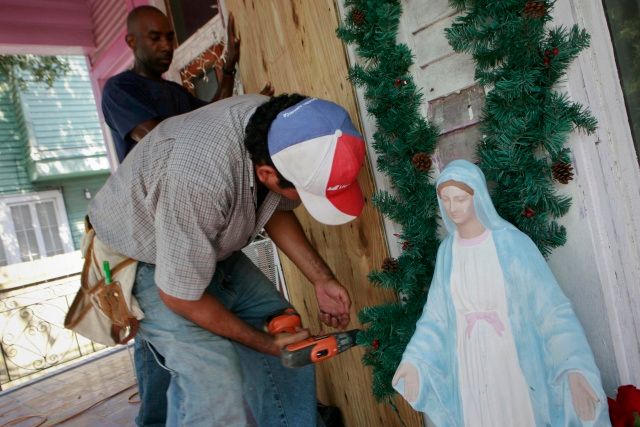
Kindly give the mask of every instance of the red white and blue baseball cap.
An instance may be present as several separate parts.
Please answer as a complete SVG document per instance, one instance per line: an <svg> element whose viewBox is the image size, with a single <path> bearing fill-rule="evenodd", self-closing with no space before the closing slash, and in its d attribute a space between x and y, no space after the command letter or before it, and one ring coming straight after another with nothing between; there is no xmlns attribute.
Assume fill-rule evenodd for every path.
<svg viewBox="0 0 640 427"><path fill-rule="evenodd" d="M295 186L303 204L313 218L322 223L330 225L340 225L355 219L362 211L364 204L364 198L357 179L365 157L365 144L345 109L335 103L315 98L308 98L280 112L272 123L268 135L268 146L271 158L278 171Z"/></svg>

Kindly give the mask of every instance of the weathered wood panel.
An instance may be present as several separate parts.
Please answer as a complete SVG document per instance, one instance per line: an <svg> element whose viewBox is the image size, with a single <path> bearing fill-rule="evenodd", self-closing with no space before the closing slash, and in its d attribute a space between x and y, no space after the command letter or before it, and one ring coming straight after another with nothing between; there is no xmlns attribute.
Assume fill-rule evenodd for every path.
<svg viewBox="0 0 640 427"><path fill-rule="evenodd" d="M400 32L415 54L415 65L413 69L414 78L418 86L423 88L426 102L449 95L474 84L475 64L469 55L455 53L447 41L444 30L449 27L457 15L455 10L449 7L448 0L408 0L402 4L403 12L401 19Z"/></svg>
<svg viewBox="0 0 640 427"><path fill-rule="evenodd" d="M272 81L278 93L297 92L330 99L346 107L355 121L358 116L353 89L347 78L347 68L344 47L335 34L338 18L333 0L303 1L284 1L226 0L226 7L235 15L237 28L242 41L240 75L246 92L257 92L266 81ZM363 307L394 298L392 294L373 288L368 282L366 276L371 269L380 265L387 252L380 216L368 202L363 215L352 223L338 227L323 226L312 220L303 208L298 209L297 213L309 238L349 291L353 301L351 328L358 327L356 313ZM371 374L361 363L362 349L357 348L317 366L319 398L322 402L341 407L347 426L401 426L399 418L389 406L377 404L371 394ZM289 261L283 258L283 267L291 299L313 332L318 333L324 330L317 319L317 306L313 288ZM409 408L403 400L397 399L401 416L408 427L422 425L421 416ZM360 175L360 183L368 199L374 189L370 170L367 166Z"/></svg>
<svg viewBox="0 0 640 427"><path fill-rule="evenodd" d="M435 153L434 159L439 170L443 169L450 161L457 159L465 159L475 163L478 159L476 153L478 144L482 138L482 133L480 129L480 117L485 104L485 92L480 86L476 85L469 88L442 98L434 100L429 103L429 119L440 129L441 133Z"/></svg>
<svg viewBox="0 0 640 427"><path fill-rule="evenodd" d="M452 54L430 64L423 68L419 67L414 72L414 76L417 86L422 87L426 102L457 92L462 89L472 86L475 82L474 78L475 68L470 56L463 54Z"/></svg>
<svg viewBox="0 0 640 427"><path fill-rule="evenodd" d="M406 0L402 5L404 11L402 18L403 22L403 26L414 34L429 25L443 18L451 15L455 11L449 7L448 0Z"/></svg>
<svg viewBox="0 0 640 427"><path fill-rule="evenodd" d="M456 15L449 16L444 18L441 18L422 28L414 34L415 40L415 49L414 53L416 58L416 65L423 68L447 56L455 54L448 41L445 34L445 29L450 27Z"/></svg>

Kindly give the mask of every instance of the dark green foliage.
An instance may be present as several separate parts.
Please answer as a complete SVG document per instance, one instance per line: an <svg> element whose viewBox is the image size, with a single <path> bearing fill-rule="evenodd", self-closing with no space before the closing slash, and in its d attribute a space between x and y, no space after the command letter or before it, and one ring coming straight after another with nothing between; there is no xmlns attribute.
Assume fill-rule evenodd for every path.
<svg viewBox="0 0 640 427"><path fill-rule="evenodd" d="M8 77L8 84L17 85L20 89L25 89L27 83L23 75L28 74L34 81L46 83L50 88L56 79L66 74L70 69L67 61L63 58L52 56L18 55L0 55L0 73Z"/></svg>
<svg viewBox="0 0 640 427"><path fill-rule="evenodd" d="M438 206L431 171L421 171L412 164L412 157L417 153L433 154L439 131L424 120L420 113L422 98L408 70L414 61L407 45L395 43L402 8L398 0L346 0L347 12L346 24L336 32L346 42L355 44L362 63L349 71L352 83L364 87L368 112L376 119L377 129L373 142L378 158L377 168L388 176L393 187L392 193L381 191L374 195L373 202L380 212L402 227L403 252L398 259L398 268L391 271L377 270L370 273L369 278L376 286L395 290L401 301L363 309L359 314L360 321L367 327L358 337L358 342L368 349L362 362L373 369L373 394L377 399L389 402L395 392L391 385L391 380L424 306L428 285L431 280L438 246L437 231L437 218Z"/></svg>
<svg viewBox="0 0 640 427"><path fill-rule="evenodd" d="M455 51L470 53L476 62L476 77L481 85L487 86L490 90L487 96L482 128L484 138L479 147L480 165L489 181L494 183L493 200L500 215L530 236L545 256L566 242L566 230L555 221L567 213L571 203L569 198L557 194L551 168L556 161L571 163L570 152L566 145L569 134L577 127L589 133L595 132L597 123L594 117L580 105L570 101L565 94L557 92L554 87L565 76L567 68L577 56L589 43L589 35L579 28L549 27L554 0L535 0L544 5L543 16L529 16L524 11L528 0L450 0L450 4L465 14L456 19L446 35Z"/></svg>

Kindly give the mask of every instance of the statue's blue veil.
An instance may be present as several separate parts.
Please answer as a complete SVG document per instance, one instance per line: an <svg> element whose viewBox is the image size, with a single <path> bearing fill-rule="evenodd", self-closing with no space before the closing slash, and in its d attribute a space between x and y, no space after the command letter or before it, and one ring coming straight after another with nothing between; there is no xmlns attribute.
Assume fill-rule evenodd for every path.
<svg viewBox="0 0 640 427"><path fill-rule="evenodd" d="M499 216L493 204L488 191L485 176L479 167L468 161L459 159L450 162L441 173L436 182L436 187L445 182L451 180L463 183L474 190L474 207L477 216L485 228L493 230L507 229L509 228L514 229L514 226ZM439 197L438 198L440 212L449 235L453 235L456 229L456 225L450 220L445 210Z"/></svg>

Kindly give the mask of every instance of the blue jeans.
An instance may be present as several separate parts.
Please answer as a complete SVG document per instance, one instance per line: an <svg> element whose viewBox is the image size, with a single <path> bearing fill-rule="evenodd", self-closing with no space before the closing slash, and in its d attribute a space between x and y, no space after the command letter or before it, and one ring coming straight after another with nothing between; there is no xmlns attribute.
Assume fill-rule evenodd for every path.
<svg viewBox="0 0 640 427"><path fill-rule="evenodd" d="M140 400L140 406L138 414L135 421L137 426L142 427L164 427L166 423L167 409L167 399L166 394L169 387L171 376L169 372L164 366L164 358L155 351L148 342L138 335L135 340L134 345L134 362Z"/></svg>
<svg viewBox="0 0 640 427"><path fill-rule="evenodd" d="M139 337L147 341L164 359L164 366L170 373L170 381L167 393L167 426L238 426L257 425L261 427L316 426L315 372L312 366L292 370L283 366L278 358L260 353L205 330L168 309L160 299L154 276L156 266L139 262L134 293L146 317L140 322ZM206 290L244 321L257 328L263 329L267 317L290 306L257 267L242 252L237 252L228 259L218 263L214 277ZM154 413L156 408L146 406L144 412Z"/></svg>

